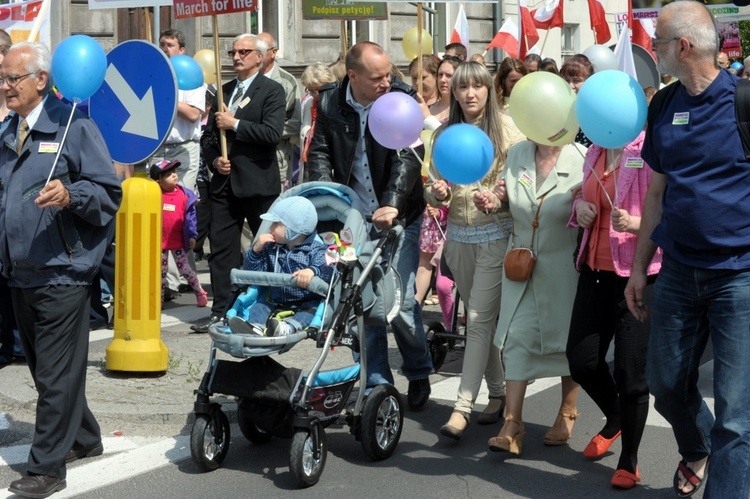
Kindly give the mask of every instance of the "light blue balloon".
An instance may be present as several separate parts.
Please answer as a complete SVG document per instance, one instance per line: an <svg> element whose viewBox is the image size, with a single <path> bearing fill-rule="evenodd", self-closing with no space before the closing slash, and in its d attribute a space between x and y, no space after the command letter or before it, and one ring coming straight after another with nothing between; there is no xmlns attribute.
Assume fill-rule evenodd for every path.
<svg viewBox="0 0 750 499"><path fill-rule="evenodd" d="M68 37L59 44L52 57L51 70L53 81L60 93L71 101L80 102L89 98L100 88L105 78L107 67L106 53L98 42L89 36L79 34Z"/></svg>
<svg viewBox="0 0 750 499"><path fill-rule="evenodd" d="M644 91L636 80L629 75L619 70L607 70L596 73L585 81L578 93L575 106L578 120L581 128L587 137L595 144L608 149L623 147L633 141L643 129L646 123L648 107Z"/></svg>
<svg viewBox="0 0 750 499"><path fill-rule="evenodd" d="M442 177L449 182L456 184L470 184L482 180L490 170L494 160L494 150L491 140L484 131L474 125L466 124L456 124L448 127L437 136L433 149L433 160L436 168Z"/></svg>
<svg viewBox="0 0 750 499"><path fill-rule="evenodd" d="M186 55L178 55L170 58L170 61L174 69L177 78L178 88L181 90L192 90L198 88L203 85L203 71L196 61L192 58Z"/></svg>

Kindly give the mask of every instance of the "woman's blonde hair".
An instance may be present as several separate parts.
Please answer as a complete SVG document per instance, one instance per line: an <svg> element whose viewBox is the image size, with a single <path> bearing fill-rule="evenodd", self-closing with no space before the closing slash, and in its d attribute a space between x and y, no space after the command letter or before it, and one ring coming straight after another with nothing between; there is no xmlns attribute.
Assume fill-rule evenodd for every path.
<svg viewBox="0 0 750 499"><path fill-rule="evenodd" d="M465 123L464 113L459 103L453 95L460 85L471 85L477 83L487 88L487 100L481 115L476 122L472 123L480 128L488 135L493 146L495 157L495 164L504 164L507 148L504 143L503 132L503 127L500 110L494 89L492 76L484 65L475 61L468 61L458 66L455 71L451 80L451 101L448 121L439 129L439 133L452 124ZM482 184L492 186L497 182L501 169L495 168L483 179Z"/></svg>
<svg viewBox="0 0 750 499"><path fill-rule="evenodd" d="M336 77L332 73L328 66L321 62L316 62L309 65L303 72L301 76L301 82L303 86L309 89L312 88L318 88L325 84L337 81Z"/></svg>

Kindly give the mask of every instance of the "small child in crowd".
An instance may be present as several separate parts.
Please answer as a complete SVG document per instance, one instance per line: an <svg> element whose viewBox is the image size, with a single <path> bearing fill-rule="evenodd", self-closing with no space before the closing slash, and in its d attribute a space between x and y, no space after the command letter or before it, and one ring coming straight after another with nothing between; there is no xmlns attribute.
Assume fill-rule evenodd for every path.
<svg viewBox="0 0 750 499"><path fill-rule="evenodd" d="M202 287L194 270L190 265L187 256L188 251L194 247L197 234L196 205L198 198L193 192L178 185L178 177L176 168L182 164L178 161L169 161L165 160L152 165L150 169L150 177L158 183L162 191L162 289L165 289L168 266L168 254L172 253L179 272L184 277L195 292L198 307L205 307L208 301L207 293Z"/></svg>
<svg viewBox="0 0 750 499"><path fill-rule="evenodd" d="M269 233L260 234L245 256L244 270L292 274L299 287L271 287L267 301L260 299L250 307L247 321L235 316L228 322L234 333L260 333L265 329L265 336L283 336L299 332L309 325L322 298L306 289L315 275L330 283L334 269L326 263L325 255L327 248L315 230L318 221L315 206L307 199L298 195L277 201L261 218L272 223ZM274 310L287 309L293 311L293 315L283 318L269 318Z"/></svg>

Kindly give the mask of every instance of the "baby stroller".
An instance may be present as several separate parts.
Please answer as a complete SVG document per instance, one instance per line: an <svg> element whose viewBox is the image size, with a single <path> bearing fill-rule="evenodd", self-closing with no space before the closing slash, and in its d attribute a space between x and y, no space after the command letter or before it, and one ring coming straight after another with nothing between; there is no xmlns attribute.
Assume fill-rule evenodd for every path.
<svg viewBox="0 0 750 499"><path fill-rule="evenodd" d="M457 350L461 350L465 348L465 325L462 325L459 317L460 295L456 286L454 284L453 295L453 308L451 314L451 323L445 325L440 321L434 321L427 324L426 337L430 354L435 372L439 371L445 361L448 351ZM443 275L453 279L452 273L447 265L443 256L440 260L441 271Z"/></svg>
<svg viewBox="0 0 750 499"><path fill-rule="evenodd" d="M194 409L195 421L191 433L191 457L202 471L217 469L226 457L230 441L230 428L228 418L212 395L219 393L238 397L237 418L242 435L255 444L262 444L276 437L291 438L289 465L292 476L299 487L311 486L318 482L325 466L328 448L324 429L337 421L346 423L368 457L376 461L392 456L399 441L403 424L402 399L395 387L389 384L380 385L368 392L366 386L365 324L386 325L401 307L400 280L396 272L380 255L388 249L395 250L403 228L396 226L378 241L368 241L367 226L361 214L351 206L356 194L346 186L323 182L312 182L296 186L280 196L305 196L315 205L319 221L318 228L335 224L342 226L342 247L329 247L328 255L338 260L331 285L316 277L308 288L322 297L313 322L305 330L286 336L269 337L234 333L227 324L211 326L209 334L212 341L208 366L196 394ZM296 286L292 275L233 270L232 281L238 300L247 300L248 295L262 295L270 286ZM283 354L305 339L315 340L320 354L309 371L284 366L270 357L274 353ZM321 368L335 346L344 346L359 354L359 362L344 368L325 371ZM217 349L245 361L217 360ZM258 233L268 232L271 223L264 221ZM349 400L358 381L360 386L356 396Z"/></svg>

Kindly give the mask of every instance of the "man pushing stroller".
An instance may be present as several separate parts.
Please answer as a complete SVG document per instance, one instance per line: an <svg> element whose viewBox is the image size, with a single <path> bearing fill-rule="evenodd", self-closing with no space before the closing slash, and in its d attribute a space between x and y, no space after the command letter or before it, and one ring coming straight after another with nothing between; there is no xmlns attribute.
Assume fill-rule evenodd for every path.
<svg viewBox="0 0 750 499"><path fill-rule="evenodd" d="M291 274L299 287L270 287L266 296L259 296L256 302L247 310L246 319L236 316L229 319L229 326L234 333L252 333L268 336L284 336L304 330L311 322L322 299L307 289L313 277L317 276L330 283L334 268L326 263L326 246L316 232L318 220L315 208L311 201L301 196L294 196L277 201L261 218L272 223L268 233L259 234L252 247L245 256L244 270Z"/></svg>

